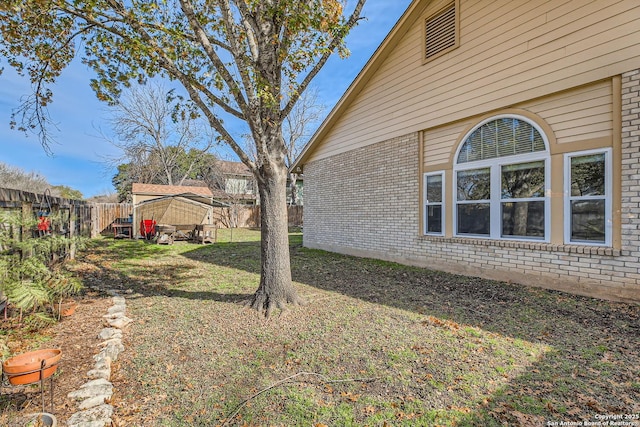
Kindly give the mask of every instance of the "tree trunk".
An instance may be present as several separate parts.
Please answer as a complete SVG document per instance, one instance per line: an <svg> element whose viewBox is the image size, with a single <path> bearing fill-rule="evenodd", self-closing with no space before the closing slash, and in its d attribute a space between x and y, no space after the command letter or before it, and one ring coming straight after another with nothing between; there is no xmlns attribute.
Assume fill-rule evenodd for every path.
<svg viewBox="0 0 640 427"><path fill-rule="evenodd" d="M286 196L286 184L287 170L283 163L282 165L272 165L267 172L265 167L261 168L261 176L258 180L258 188L260 195L261 211L261 274L260 285L253 297L248 303L252 308L264 313L267 318L275 308L283 310L288 303L296 305L302 302L293 286L291 276L288 234L288 222Z"/></svg>
<svg viewBox="0 0 640 427"><path fill-rule="evenodd" d="M289 176L290 183L291 205L293 206L297 206L298 204L298 195L297 180L298 174L296 173L290 173Z"/></svg>

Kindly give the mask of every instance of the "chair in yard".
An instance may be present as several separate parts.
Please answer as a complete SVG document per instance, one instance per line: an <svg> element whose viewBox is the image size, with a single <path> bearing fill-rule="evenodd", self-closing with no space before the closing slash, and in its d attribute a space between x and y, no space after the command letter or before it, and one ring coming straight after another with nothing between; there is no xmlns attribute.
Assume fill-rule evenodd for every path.
<svg viewBox="0 0 640 427"><path fill-rule="evenodd" d="M145 239L149 240L153 239L156 235L156 221L152 219L150 220L146 220L142 219L140 223L140 232Z"/></svg>

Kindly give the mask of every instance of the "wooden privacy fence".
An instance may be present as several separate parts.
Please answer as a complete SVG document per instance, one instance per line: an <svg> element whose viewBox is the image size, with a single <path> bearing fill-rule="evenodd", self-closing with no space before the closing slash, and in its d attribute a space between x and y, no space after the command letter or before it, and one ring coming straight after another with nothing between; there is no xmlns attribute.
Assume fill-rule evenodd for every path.
<svg viewBox="0 0 640 427"><path fill-rule="evenodd" d="M40 216L44 213L57 215L61 223L56 225L60 228L57 232L61 232L71 236L79 235L87 237L92 236L92 224L91 220L92 214L91 204L83 201L73 200L41 194L32 193L19 190L0 188L0 208L4 211L17 211L25 214L32 213L35 217Z"/></svg>
<svg viewBox="0 0 640 427"><path fill-rule="evenodd" d="M133 214L133 205L129 203L95 203L50 196L11 189L0 188L0 209L5 210L31 211L35 215L44 209L50 209L60 214L64 222L62 228L70 235L78 235L92 238L104 233L111 233L111 224L129 219ZM212 222L222 228L237 227L260 228L260 206L250 206L237 205L225 207L212 207ZM288 226L299 227L303 226L303 206L288 206Z"/></svg>
<svg viewBox="0 0 640 427"><path fill-rule="evenodd" d="M303 227L303 206L288 206L288 216L289 226L296 227Z"/></svg>
<svg viewBox="0 0 640 427"><path fill-rule="evenodd" d="M115 222L121 222L125 219L128 219L133 213L133 205L130 203L93 203L94 215L93 217L94 231L92 238L99 234L111 232L111 224Z"/></svg>
<svg viewBox="0 0 640 427"><path fill-rule="evenodd" d="M0 188L0 209L26 212L32 211L34 215L46 210L59 214L63 222L60 226L64 232L70 235L77 235L85 237L95 237L101 233L110 231L111 224L119 218L128 218L132 213L132 205L115 203L94 203L77 200L73 200L41 194L12 189Z"/></svg>
<svg viewBox="0 0 640 427"><path fill-rule="evenodd" d="M220 207L214 208L214 221L222 228L238 227L243 228L260 228L260 206L231 206L229 207ZM303 223L303 206L288 206L288 222L290 227L302 227Z"/></svg>

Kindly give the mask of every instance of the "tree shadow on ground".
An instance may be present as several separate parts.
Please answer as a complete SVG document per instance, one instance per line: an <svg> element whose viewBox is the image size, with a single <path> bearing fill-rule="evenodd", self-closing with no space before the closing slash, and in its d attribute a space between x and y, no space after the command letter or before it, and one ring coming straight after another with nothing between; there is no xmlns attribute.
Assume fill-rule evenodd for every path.
<svg viewBox="0 0 640 427"><path fill-rule="evenodd" d="M165 255L170 252L168 246L158 245L152 242L127 240L118 242L114 247L112 242L93 242L92 253L97 256L87 259L96 267L90 270L77 272L86 286L102 290L113 290L134 299L143 297L156 296L161 296L199 300L207 300L223 302L239 302L248 298L247 294L220 293L208 290L198 291L192 291L181 289L181 285L195 280L207 280L206 276L182 262L180 258L175 259L171 262L160 264L151 261L159 256ZM150 260L145 264L138 261Z"/></svg>
<svg viewBox="0 0 640 427"><path fill-rule="evenodd" d="M445 319L458 325L468 325L503 336L549 346L550 350L539 360L483 402L474 402L478 409L461 414L458 425L545 425L554 421L567 422L597 421L596 416L637 413L640 409L639 355L636 344L640 341L640 306L606 301L515 284L450 274L375 260L357 258L304 248L295 240L291 247L292 276L294 281L319 289L337 293L375 304L381 304L421 314L430 318ZM259 256L259 242L210 246L187 252L183 256L228 267L259 273ZM229 252L243 255L228 256Z"/></svg>
<svg viewBox="0 0 640 427"><path fill-rule="evenodd" d="M560 328L586 329L591 332L631 334L637 336L640 332L640 305L618 303L521 285L453 274L371 259L359 258L322 251L303 248L298 242L291 245L292 280L315 288L338 293L372 303L385 305L422 314L436 316L460 323L474 326L509 337L553 344L555 333ZM220 244L195 248L182 254L187 258L260 274L260 249L259 242Z"/></svg>

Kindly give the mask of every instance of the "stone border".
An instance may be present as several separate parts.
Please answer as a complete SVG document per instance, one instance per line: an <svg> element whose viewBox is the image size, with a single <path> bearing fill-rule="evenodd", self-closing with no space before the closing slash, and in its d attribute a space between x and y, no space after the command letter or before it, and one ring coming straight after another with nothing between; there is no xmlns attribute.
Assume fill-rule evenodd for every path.
<svg viewBox="0 0 640 427"><path fill-rule="evenodd" d="M117 360L118 355L125 349L122 343L123 329L133 321L126 316L126 300L114 290L106 291L112 298L114 305L108 309L107 314L103 316L106 326L97 336L103 341L99 344L102 348L100 352L94 356L95 365L86 375L91 379L75 391L69 393L68 397L77 401L79 411L73 414L66 424L70 427L103 427L112 425L113 406L109 402L113 394L113 386L110 381L111 375L111 363Z"/></svg>

